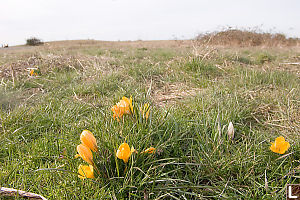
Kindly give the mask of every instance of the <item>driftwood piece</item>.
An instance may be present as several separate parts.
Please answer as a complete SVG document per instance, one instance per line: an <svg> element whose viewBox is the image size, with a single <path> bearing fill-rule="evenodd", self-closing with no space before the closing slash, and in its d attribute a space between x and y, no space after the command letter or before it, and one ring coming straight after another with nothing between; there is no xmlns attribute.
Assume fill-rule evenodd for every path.
<svg viewBox="0 0 300 200"><path fill-rule="evenodd" d="M20 190L18 190L10 188L1 187L0 190L0 197L3 196L19 197L28 199L37 200L47 200L46 198L40 195L33 193L27 192Z"/></svg>

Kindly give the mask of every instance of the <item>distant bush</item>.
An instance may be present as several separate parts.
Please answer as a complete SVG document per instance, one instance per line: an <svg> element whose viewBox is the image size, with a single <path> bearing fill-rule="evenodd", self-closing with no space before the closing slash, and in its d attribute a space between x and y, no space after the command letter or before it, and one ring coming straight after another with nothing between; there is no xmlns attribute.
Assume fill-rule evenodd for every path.
<svg viewBox="0 0 300 200"><path fill-rule="evenodd" d="M228 29L223 31L204 34L201 34L196 37L197 40L210 44L214 45L218 45L241 46L296 46L300 44L300 39L298 38L287 38L284 34L276 33L267 33L258 31L246 30L230 29Z"/></svg>
<svg viewBox="0 0 300 200"><path fill-rule="evenodd" d="M26 45L33 46L41 45L44 44L42 40L38 38L34 37L30 38L26 40Z"/></svg>

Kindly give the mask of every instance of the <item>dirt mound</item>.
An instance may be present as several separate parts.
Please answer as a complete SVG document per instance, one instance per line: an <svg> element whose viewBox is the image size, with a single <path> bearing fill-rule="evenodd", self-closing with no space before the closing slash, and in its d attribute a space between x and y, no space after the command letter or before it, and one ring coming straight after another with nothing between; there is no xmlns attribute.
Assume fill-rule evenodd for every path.
<svg viewBox="0 0 300 200"><path fill-rule="evenodd" d="M287 38L284 34L276 33L275 34L271 33L261 33L254 31L241 30L233 29L205 34L201 34L196 37L197 40L213 45L222 45L227 46L225 45L245 47L250 46L286 46L296 46L300 45L300 38Z"/></svg>

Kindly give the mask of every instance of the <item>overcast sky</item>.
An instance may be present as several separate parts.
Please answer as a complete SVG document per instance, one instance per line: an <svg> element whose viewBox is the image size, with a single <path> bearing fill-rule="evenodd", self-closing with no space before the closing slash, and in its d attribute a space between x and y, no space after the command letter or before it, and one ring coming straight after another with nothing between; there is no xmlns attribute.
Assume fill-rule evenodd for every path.
<svg viewBox="0 0 300 200"><path fill-rule="evenodd" d="M7 43L11 45L24 44L26 39L32 36L40 38L45 41L60 40L85 39L108 40L132 40L189 39L194 37L199 33L217 30L227 27L251 28L258 27L264 31L268 31L284 33L291 37L300 37L300 0L79 0L0 0L0 44Z"/></svg>

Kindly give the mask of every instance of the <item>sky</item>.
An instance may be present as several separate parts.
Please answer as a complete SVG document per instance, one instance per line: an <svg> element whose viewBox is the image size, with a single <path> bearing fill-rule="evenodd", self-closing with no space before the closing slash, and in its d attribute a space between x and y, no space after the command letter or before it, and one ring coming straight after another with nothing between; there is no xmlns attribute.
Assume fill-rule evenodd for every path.
<svg viewBox="0 0 300 200"><path fill-rule="evenodd" d="M44 41L90 39L111 41L140 40L192 39L199 34L204 33L222 30L228 27L244 29L258 29L263 31L284 33L289 37L300 37L300 0L294 0L179 0L64 0L0 0L0 44L8 43L10 45L15 45L24 44L27 38L34 37L40 38Z"/></svg>

